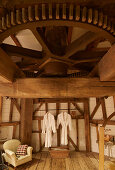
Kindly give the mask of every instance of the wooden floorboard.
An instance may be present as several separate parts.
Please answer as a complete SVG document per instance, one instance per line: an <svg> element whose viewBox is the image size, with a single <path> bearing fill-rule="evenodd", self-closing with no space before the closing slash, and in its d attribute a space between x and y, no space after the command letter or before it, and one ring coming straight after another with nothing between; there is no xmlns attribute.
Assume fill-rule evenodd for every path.
<svg viewBox="0 0 115 170"><path fill-rule="evenodd" d="M68 158L62 159L55 159L51 158L48 152L44 152L33 154L33 160L36 160L36 162L32 164L30 164L30 167L26 167L26 164L23 165L23 169L26 170L98 170L99 166L99 154L90 152L89 153L83 152L77 152L73 151L75 152L70 152L70 156ZM109 158L105 157L105 170L109 170L107 168L106 162L108 159ZM10 165L9 170L13 170L13 169ZM19 169L18 167L17 169Z"/></svg>

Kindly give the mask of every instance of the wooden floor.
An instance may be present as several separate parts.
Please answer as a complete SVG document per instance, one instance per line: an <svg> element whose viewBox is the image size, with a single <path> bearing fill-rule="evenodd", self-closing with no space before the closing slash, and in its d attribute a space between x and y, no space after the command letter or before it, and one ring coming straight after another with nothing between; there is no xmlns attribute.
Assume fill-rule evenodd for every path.
<svg viewBox="0 0 115 170"><path fill-rule="evenodd" d="M51 159L49 153L45 152L40 153L34 154L33 153L33 158L38 159L41 161L37 162L33 165L32 165L28 168L24 167L26 166L24 164L23 170L98 170L98 154L94 153L75 152L71 152L69 158L61 159ZM9 167L9 170L13 170L13 168ZM105 165L105 170L108 170L106 166ZM18 168L18 170L22 170L22 168ZM107 160L107 157L104 159Z"/></svg>

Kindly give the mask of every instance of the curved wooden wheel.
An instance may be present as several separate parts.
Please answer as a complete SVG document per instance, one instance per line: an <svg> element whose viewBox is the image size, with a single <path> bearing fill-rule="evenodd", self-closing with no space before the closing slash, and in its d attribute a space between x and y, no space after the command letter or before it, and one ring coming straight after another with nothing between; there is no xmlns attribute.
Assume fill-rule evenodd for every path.
<svg viewBox="0 0 115 170"><path fill-rule="evenodd" d="M29 58L34 59L34 64L31 68L35 71L36 70L41 71L47 63L52 62L60 62L64 64L67 64L69 68L76 68L75 66L80 63L84 63L95 62L99 61L99 59L93 58L91 59L87 58L83 60L79 59L76 60L71 57L82 49L80 47L84 48L94 41L100 39L106 39L113 43L115 42L115 36L114 38L115 33L114 26L107 16L103 15L103 13L91 8L89 9L72 4L58 4L38 4L33 6L29 6L26 8L22 8L16 9L5 15L7 16L2 17L0 23L1 23L0 28L0 43L7 37L11 35L16 33L21 30L27 29L31 30L34 35L41 45L43 50L42 52L34 52L38 57L33 56L29 56ZM78 39L73 42L69 44L65 41L67 40L62 37L63 41L63 42L56 43L61 44L58 50L57 45L51 44L52 39L48 37L51 27L53 27L55 32L56 27L61 28L59 34L63 30L62 36L65 35L66 38L66 28L73 27L82 27L88 30L87 32ZM18 52L18 54L25 58L25 56L32 52L32 50L28 50L28 52L20 47L15 47ZM3 44L2 49L8 52L10 47L10 52L14 52L14 47ZM44 33L43 28L46 28ZM84 54L87 52L85 50ZM39 69L34 69L36 67ZM103 53L101 56L105 54Z"/></svg>

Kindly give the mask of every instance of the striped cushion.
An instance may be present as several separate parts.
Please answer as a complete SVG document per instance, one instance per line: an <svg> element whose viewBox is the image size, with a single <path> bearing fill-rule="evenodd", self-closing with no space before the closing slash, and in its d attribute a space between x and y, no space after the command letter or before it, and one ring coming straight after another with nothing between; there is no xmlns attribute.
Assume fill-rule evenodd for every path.
<svg viewBox="0 0 115 170"><path fill-rule="evenodd" d="M28 145L19 145L17 149L16 155L18 156L19 155L26 155L27 153L27 149Z"/></svg>

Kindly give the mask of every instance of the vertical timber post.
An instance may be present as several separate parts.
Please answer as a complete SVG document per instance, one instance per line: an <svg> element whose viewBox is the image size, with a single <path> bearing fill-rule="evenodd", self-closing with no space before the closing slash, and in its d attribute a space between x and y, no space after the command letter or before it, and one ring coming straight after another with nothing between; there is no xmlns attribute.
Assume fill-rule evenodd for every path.
<svg viewBox="0 0 115 170"><path fill-rule="evenodd" d="M0 124L2 121L2 109L3 99L0 95Z"/></svg>
<svg viewBox="0 0 115 170"><path fill-rule="evenodd" d="M99 134L99 170L104 170L104 127L100 127Z"/></svg>
<svg viewBox="0 0 115 170"><path fill-rule="evenodd" d="M86 151L89 152L91 151L91 147L90 136L90 126L89 115L90 117L89 108L89 99L86 99L84 102L84 114L85 128L85 133L86 147Z"/></svg>
<svg viewBox="0 0 115 170"><path fill-rule="evenodd" d="M25 98L21 99L21 130L20 128L21 132L21 142L22 144L26 144L31 145L32 129L32 122L33 106L33 99L30 99Z"/></svg>

